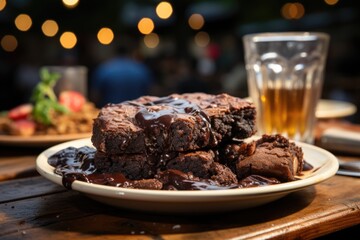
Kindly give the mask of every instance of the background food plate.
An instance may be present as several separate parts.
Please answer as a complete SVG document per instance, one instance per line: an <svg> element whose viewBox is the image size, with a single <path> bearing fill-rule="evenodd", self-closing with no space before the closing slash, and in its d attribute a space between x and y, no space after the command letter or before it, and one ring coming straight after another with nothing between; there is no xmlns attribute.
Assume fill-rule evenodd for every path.
<svg viewBox="0 0 360 240"><path fill-rule="evenodd" d="M302 147L306 161L314 166L314 171L304 175L301 180L269 186L249 188L222 190L207 190L203 191L195 190L178 191L156 190L131 189L100 185L77 181L72 184L72 189L85 194L89 197L103 203L118 207L135 210L164 213L210 213L235 210L254 207L265 204L283 197L292 192L300 190L319 183L333 176L338 169L338 162L335 156L329 152L320 148L310 145L302 143L297 143L298 146ZM62 177L53 173L54 168L47 163L48 157L60 150L71 146L75 147L88 146L92 146L90 139L81 139L60 144L52 147L44 151L37 157L36 164L37 171L44 177L57 184L62 185Z"/></svg>
<svg viewBox="0 0 360 240"><path fill-rule="evenodd" d="M92 136L91 135L91 133L81 133L77 134L73 134L55 135L39 135L24 137L25 136L0 135L0 145L17 146L23 146L28 147L26 146L35 147L47 147L55 145L61 143L77 139L81 139Z"/></svg>

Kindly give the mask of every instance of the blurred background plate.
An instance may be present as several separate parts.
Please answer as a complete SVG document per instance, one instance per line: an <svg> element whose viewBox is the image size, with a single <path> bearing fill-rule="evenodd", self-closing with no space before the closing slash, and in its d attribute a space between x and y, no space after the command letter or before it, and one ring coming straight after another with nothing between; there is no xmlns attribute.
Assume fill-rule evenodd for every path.
<svg viewBox="0 0 360 240"><path fill-rule="evenodd" d="M344 117L352 115L357 112L357 107L353 104L348 102L332 100L323 100L323 99L319 101L317 108L316 114L317 118L337 118Z"/></svg>

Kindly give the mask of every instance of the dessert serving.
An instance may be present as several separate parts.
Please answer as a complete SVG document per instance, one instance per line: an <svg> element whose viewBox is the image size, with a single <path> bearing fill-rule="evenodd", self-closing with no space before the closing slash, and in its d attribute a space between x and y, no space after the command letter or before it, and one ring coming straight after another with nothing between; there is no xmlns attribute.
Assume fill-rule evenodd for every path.
<svg viewBox="0 0 360 240"><path fill-rule="evenodd" d="M229 189L260 186L283 183L296 180L303 170L304 162L302 149L280 135L265 135L257 139L248 139L256 133L255 124L256 111L253 104L242 99L225 94L214 95L202 93L188 93L186 94L174 94L164 97L145 96L137 99L116 104L109 104L102 108L94 120L92 136L91 140L95 148L86 146L77 148L73 147L68 147L57 152L48 158L48 163L55 168L55 173L63 176L63 185L69 189L74 180L119 187L161 190L206 190Z"/></svg>

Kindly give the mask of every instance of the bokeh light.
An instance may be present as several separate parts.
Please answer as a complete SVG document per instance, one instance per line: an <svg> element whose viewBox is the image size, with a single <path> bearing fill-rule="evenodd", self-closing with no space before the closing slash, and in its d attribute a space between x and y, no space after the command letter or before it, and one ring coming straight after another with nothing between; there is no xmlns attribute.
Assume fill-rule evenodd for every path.
<svg viewBox="0 0 360 240"><path fill-rule="evenodd" d="M151 48L156 48L159 44L160 40L158 34L154 33L150 33L150 34L144 36L144 43L146 47Z"/></svg>
<svg viewBox="0 0 360 240"><path fill-rule="evenodd" d="M203 16L200 14L196 14L198 13L194 14L193 14L189 17L188 22L189 25L192 29L197 30L201 29L203 26L205 22Z"/></svg>
<svg viewBox="0 0 360 240"><path fill-rule="evenodd" d="M159 3L156 8L156 12L159 18L163 19L167 19L172 15L173 11L173 9L170 3L164 1Z"/></svg>
<svg viewBox="0 0 360 240"><path fill-rule="evenodd" d="M62 46L63 47L67 49L71 49L75 46L77 42L77 38L75 34L72 32L64 32L60 37L60 42Z"/></svg>
<svg viewBox="0 0 360 240"><path fill-rule="evenodd" d="M340 1L338 0L324 0L325 3L329 5L334 5L338 3Z"/></svg>
<svg viewBox="0 0 360 240"><path fill-rule="evenodd" d="M287 3L282 6L281 11L282 16L286 19L299 19L303 17L305 12L304 6L300 3L298 2L294 2L296 3Z"/></svg>
<svg viewBox="0 0 360 240"><path fill-rule="evenodd" d="M1 40L1 46L3 49L4 50L8 52L14 52L18 45L18 42L14 35L5 35Z"/></svg>
<svg viewBox="0 0 360 240"><path fill-rule="evenodd" d="M41 27L42 31L45 36L52 37L56 35L59 29L57 22L53 20L45 20Z"/></svg>
<svg viewBox="0 0 360 240"><path fill-rule="evenodd" d="M23 31L28 31L32 25L32 20L29 15L25 14L19 14L15 19L15 26L16 26L18 30Z"/></svg>
<svg viewBox="0 0 360 240"><path fill-rule="evenodd" d="M210 37L208 33L203 31L202 31L200 32L199 32L195 35L194 40L195 44L200 47L204 47L208 46L208 45L210 42Z"/></svg>
<svg viewBox="0 0 360 240"><path fill-rule="evenodd" d="M154 29L154 21L153 23L152 19L148 18L142 18L138 23L138 30L143 34L147 34L151 33Z"/></svg>
<svg viewBox="0 0 360 240"><path fill-rule="evenodd" d="M110 44L113 40L114 39L114 35L113 31L109 28L103 27L105 28L102 28L98 31L97 38L100 43L106 45Z"/></svg>
<svg viewBox="0 0 360 240"><path fill-rule="evenodd" d="M68 8L74 8L79 4L79 0L62 0L64 6Z"/></svg>
<svg viewBox="0 0 360 240"><path fill-rule="evenodd" d="M0 0L0 11L2 11L6 6L6 0Z"/></svg>

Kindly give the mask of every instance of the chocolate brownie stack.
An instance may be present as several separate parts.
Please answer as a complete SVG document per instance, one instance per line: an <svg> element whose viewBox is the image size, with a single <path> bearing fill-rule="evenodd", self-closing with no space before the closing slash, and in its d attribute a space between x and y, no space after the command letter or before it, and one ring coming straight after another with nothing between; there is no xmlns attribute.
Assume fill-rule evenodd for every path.
<svg viewBox="0 0 360 240"><path fill-rule="evenodd" d="M255 122L256 110L252 103L226 94L214 95L202 93L190 93L186 94L173 94L166 97L159 97L147 96L117 104L109 104L102 108L97 118L94 120L92 142L96 149L94 163L99 172L121 174L127 181L119 186L136 188L181 190L190 189L213 189L234 188L276 183L295 180L295 175L301 171L303 162L301 149L281 136L264 136L258 140L250 142L242 141L255 134Z"/></svg>

